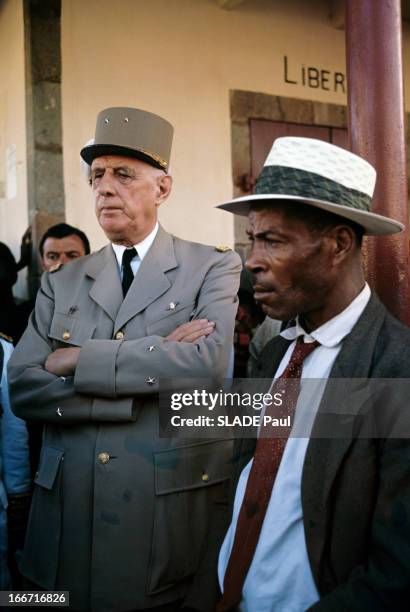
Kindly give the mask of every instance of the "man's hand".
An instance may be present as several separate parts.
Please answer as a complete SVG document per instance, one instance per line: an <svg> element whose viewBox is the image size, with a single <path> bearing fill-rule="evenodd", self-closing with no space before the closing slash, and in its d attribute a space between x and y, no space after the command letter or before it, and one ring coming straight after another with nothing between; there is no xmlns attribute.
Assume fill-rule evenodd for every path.
<svg viewBox="0 0 410 612"><path fill-rule="evenodd" d="M31 226L29 226L22 237L20 248L20 261L16 264L18 271L29 265L31 263L32 249L32 230Z"/></svg>
<svg viewBox="0 0 410 612"><path fill-rule="evenodd" d="M58 349L50 354L45 363L45 369L51 373L60 376L69 376L74 375L77 363L79 358L80 348L74 347L72 348L66 348Z"/></svg>
<svg viewBox="0 0 410 612"><path fill-rule="evenodd" d="M215 330L215 322L210 322L206 319L200 319L185 323L176 328L172 333L168 335L165 339L168 340L180 342L188 342L193 343L206 337Z"/></svg>

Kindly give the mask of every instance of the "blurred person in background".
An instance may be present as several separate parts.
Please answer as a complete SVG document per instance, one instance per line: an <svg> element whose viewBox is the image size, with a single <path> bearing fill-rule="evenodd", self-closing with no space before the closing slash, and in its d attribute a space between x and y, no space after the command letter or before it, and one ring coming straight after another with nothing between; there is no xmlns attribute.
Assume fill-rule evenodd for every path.
<svg viewBox="0 0 410 612"><path fill-rule="evenodd" d="M73 260L90 253L90 246L89 241L85 233L79 229L66 223L60 223L50 227L43 235L39 244L39 250L42 268L44 270L49 271L56 268L60 264L66 264Z"/></svg>
<svg viewBox="0 0 410 612"><path fill-rule="evenodd" d="M13 589L21 589L22 583L18 568L18 560L23 547L29 508L31 487L28 446L28 437L25 423L11 412L9 400L6 366L13 349L11 339L0 333L0 590Z"/></svg>

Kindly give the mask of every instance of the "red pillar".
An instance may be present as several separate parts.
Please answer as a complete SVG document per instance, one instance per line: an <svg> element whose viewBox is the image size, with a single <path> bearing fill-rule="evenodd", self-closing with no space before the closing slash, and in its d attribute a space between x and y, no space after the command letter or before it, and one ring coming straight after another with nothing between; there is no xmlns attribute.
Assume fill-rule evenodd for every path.
<svg viewBox="0 0 410 612"><path fill-rule="evenodd" d="M373 206L373 212L392 217L405 224L405 232L389 237L367 238L365 246L365 261L368 280L390 312L405 323L410 324L409 257L406 151L405 138L402 61L401 12L400 0L346 0L346 38L349 133L351 150L369 161L376 169L378 175Z"/></svg>

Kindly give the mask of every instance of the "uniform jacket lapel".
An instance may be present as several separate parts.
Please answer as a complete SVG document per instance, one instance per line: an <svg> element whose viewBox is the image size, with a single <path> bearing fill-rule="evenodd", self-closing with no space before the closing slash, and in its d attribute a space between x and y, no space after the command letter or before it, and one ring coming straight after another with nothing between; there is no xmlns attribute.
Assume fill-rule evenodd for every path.
<svg viewBox="0 0 410 612"><path fill-rule="evenodd" d="M171 283L165 272L177 267L178 263L175 256L173 240L171 235L166 232L160 227L156 237L150 249L144 258L127 294L119 309L118 313L115 320L115 328L114 333L121 328L132 318L143 310L171 287ZM122 296L121 286L120 284L121 298Z"/></svg>
<svg viewBox="0 0 410 612"><path fill-rule="evenodd" d="M105 311L114 322L123 299L120 278L117 261L111 245L107 245L97 254L88 260L86 266L85 271L86 275L95 281L92 286L89 293L90 297Z"/></svg>

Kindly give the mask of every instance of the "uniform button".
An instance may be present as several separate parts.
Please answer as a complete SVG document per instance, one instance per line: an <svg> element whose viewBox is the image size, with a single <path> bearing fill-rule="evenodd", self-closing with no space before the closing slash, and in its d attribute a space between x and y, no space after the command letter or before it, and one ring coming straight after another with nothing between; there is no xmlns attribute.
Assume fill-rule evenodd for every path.
<svg viewBox="0 0 410 612"><path fill-rule="evenodd" d="M154 351L156 347L153 345L152 345L148 347L148 351L150 352Z"/></svg>
<svg viewBox="0 0 410 612"><path fill-rule="evenodd" d="M149 385L154 385L156 381L154 377L148 377L148 379L146 379L146 383Z"/></svg>
<svg viewBox="0 0 410 612"><path fill-rule="evenodd" d="M107 453L105 452L103 452L98 455L98 460L99 460L101 464L106 464L108 463L110 459L110 455Z"/></svg>
<svg viewBox="0 0 410 612"><path fill-rule="evenodd" d="M56 414L61 417L62 415L62 411L60 407L59 406L56 410Z"/></svg>
<svg viewBox="0 0 410 612"><path fill-rule="evenodd" d="M124 332L122 331L118 331L115 336L115 339L120 340L122 340L124 337Z"/></svg>
<svg viewBox="0 0 410 612"><path fill-rule="evenodd" d="M208 482L210 478L208 474L207 473L203 473L205 474L202 474L202 481L204 482Z"/></svg>
<svg viewBox="0 0 410 612"><path fill-rule="evenodd" d="M64 333L62 335L63 340L69 340L71 336L71 335L69 331L64 331Z"/></svg>

